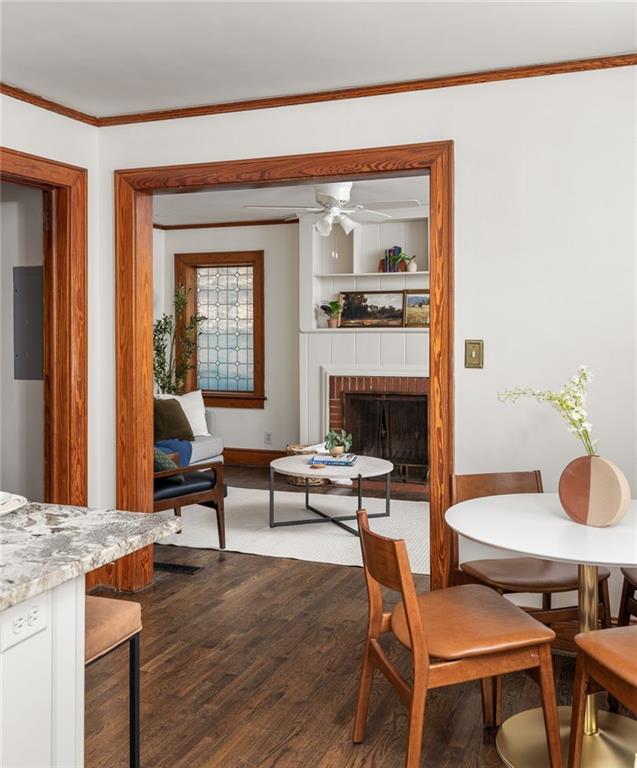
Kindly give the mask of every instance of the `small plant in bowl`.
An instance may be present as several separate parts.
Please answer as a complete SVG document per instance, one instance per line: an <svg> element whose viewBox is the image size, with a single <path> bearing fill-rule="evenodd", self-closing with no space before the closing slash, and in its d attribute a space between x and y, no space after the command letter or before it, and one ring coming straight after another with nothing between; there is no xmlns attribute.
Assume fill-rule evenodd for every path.
<svg viewBox="0 0 637 768"><path fill-rule="evenodd" d="M413 272L417 271L417 265L415 260L416 258L416 253L410 256L403 252L401 252L398 257L398 261L405 263L407 272Z"/></svg>
<svg viewBox="0 0 637 768"><path fill-rule="evenodd" d="M333 328L337 328L338 326L341 310L341 303L337 300L333 300L320 306L320 309L327 315L328 321L328 327Z"/></svg>
<svg viewBox="0 0 637 768"><path fill-rule="evenodd" d="M325 443L326 449L330 452L332 456L338 456L350 451L352 444L352 434L347 434L345 430L342 429L337 431L332 430L327 433L325 437Z"/></svg>

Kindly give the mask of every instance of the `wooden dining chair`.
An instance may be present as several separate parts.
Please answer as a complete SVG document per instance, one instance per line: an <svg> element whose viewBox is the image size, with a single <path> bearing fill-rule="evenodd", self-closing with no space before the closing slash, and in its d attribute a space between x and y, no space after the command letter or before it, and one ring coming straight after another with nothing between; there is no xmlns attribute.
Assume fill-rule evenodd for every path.
<svg viewBox="0 0 637 768"><path fill-rule="evenodd" d="M590 687L595 682L637 715L637 626L630 626L578 634L574 637L578 649L571 721L571 732L568 768L579 768L581 759L586 699Z"/></svg>
<svg viewBox="0 0 637 768"><path fill-rule="evenodd" d="M459 563L459 551L458 536L454 531L452 542L452 566L451 583L456 585L470 583L485 584L501 594L516 593L533 593L542 595L542 608L526 608L538 620L548 624L576 621L579 617L577 605L558 609L552 606L552 594L578 590L578 565L529 557L516 557L496 559L484 559ZM480 474L456 475L451 476L451 502L455 504L472 499L495 495L544 492L540 470L530 471ZM599 611L602 627L607 628L611 626L611 616L608 583L610 572L607 568L598 567L600 603Z"/></svg>
<svg viewBox="0 0 637 768"><path fill-rule="evenodd" d="M550 645L556 634L491 589L480 585L457 586L420 595L416 594L405 541L381 537L370 530L366 511L357 512L369 604L368 627L363 656L353 735L354 743L363 742L374 671L380 669L410 710L405 768L418 768L420 762L427 690L473 680L491 680L504 673L528 669L539 669L543 707L551 768L559 768L562 764ZM381 635L390 632L411 654L412 680L410 685L391 662L380 644ZM381 586L400 593L402 600L391 613L384 611ZM494 725L499 724L499 714Z"/></svg>
<svg viewBox="0 0 637 768"><path fill-rule="evenodd" d="M621 571L624 578L622 593L618 618L618 626L629 626L631 616L637 617L637 568L622 568Z"/></svg>

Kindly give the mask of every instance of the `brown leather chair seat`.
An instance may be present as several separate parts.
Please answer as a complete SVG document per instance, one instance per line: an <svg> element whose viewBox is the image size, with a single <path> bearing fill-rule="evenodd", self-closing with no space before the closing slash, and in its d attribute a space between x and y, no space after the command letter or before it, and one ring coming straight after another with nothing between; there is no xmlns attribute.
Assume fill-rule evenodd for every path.
<svg viewBox="0 0 637 768"><path fill-rule="evenodd" d="M555 633L488 587L477 585L464 585L418 595L417 600L421 616L426 645L430 656L445 660L465 658L530 646L555 640ZM393 611L391 619L391 629L399 641L407 648L411 647L404 606L401 602Z"/></svg>
<svg viewBox="0 0 637 768"><path fill-rule="evenodd" d="M87 664L103 655L141 631L142 627L141 616L141 605L136 602L101 597L87 596L85 604L86 617L85 622L86 629L85 636L85 660Z"/></svg>
<svg viewBox="0 0 637 768"><path fill-rule="evenodd" d="M633 587L637 589L637 568L622 568L621 571L624 577L631 583Z"/></svg>
<svg viewBox="0 0 637 768"><path fill-rule="evenodd" d="M576 635L575 640L578 649L571 721L571 732L568 768L578 768L582 763L582 756L586 700L586 695L594 690L593 682L607 691L613 697L637 714L637 626L623 626L614 628L593 631ZM595 739L603 737L599 735Z"/></svg>
<svg viewBox="0 0 637 768"><path fill-rule="evenodd" d="M637 689L637 625L628 627L618 627L608 630L599 630L575 635L575 641L579 649L595 662L632 687Z"/></svg>
<svg viewBox="0 0 637 768"><path fill-rule="evenodd" d="M578 565L527 557L511 558L475 560L460 565L462 572L474 579L500 590L532 593L563 592L578 590ZM610 570L601 566L598 570L600 583L610 578Z"/></svg>

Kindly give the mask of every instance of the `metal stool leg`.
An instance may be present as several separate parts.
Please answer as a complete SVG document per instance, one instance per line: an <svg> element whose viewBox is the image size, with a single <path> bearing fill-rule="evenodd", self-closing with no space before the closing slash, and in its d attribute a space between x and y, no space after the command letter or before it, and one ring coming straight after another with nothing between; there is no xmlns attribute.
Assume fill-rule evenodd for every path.
<svg viewBox="0 0 637 768"><path fill-rule="evenodd" d="M131 638L129 642L129 742L130 768L141 768L140 755L140 634L138 633Z"/></svg>

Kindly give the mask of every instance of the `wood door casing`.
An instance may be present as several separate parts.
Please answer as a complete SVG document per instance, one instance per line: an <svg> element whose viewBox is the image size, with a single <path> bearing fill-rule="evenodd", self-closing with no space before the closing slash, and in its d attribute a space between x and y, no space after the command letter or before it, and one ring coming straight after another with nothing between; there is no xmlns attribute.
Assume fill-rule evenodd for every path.
<svg viewBox="0 0 637 768"><path fill-rule="evenodd" d="M451 559L450 536L443 517L449 503L449 478L453 471L453 147L452 141L427 143L277 157L122 170L115 172L117 307L117 506L140 511L152 511L152 313L152 222L150 202L139 202L156 191L237 188L287 184L302 184L346 178L351 180L430 173L430 293L431 308L430 343L429 452L431 463L430 519L432 588L440 588L448 582ZM128 556L137 562L121 569L118 587L141 588L152 579L152 561L143 552ZM149 570L139 565L144 558L151 566Z"/></svg>
<svg viewBox="0 0 637 768"><path fill-rule="evenodd" d="M44 397L45 446L44 451L45 497L48 502L86 506L88 497L87 422L88 405L87 400L87 170L0 146L0 180L42 189L44 193L45 230L44 243Z"/></svg>

